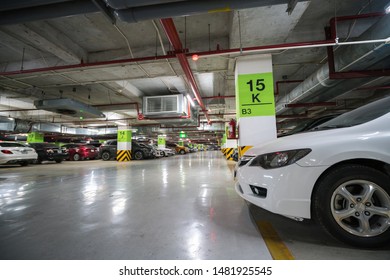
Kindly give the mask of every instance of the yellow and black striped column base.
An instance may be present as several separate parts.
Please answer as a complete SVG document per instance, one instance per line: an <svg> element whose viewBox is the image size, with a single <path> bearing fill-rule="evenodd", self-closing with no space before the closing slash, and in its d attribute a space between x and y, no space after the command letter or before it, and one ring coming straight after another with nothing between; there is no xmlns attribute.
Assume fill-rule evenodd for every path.
<svg viewBox="0 0 390 280"><path fill-rule="evenodd" d="M254 146L239 146L238 148L239 154L239 158L241 158L245 153L247 151Z"/></svg>
<svg viewBox="0 0 390 280"><path fill-rule="evenodd" d="M225 157L226 157L227 160L230 160L234 161L233 160L232 156L234 152L234 148L225 148L225 151L223 152Z"/></svg>
<svg viewBox="0 0 390 280"><path fill-rule="evenodd" d="M117 150L117 153L116 160L120 162L126 162L131 160L131 150Z"/></svg>

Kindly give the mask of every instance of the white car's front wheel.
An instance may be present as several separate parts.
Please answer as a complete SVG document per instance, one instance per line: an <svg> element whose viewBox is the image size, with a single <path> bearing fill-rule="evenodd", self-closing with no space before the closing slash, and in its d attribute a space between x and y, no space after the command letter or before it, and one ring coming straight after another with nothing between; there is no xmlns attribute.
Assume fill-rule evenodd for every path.
<svg viewBox="0 0 390 280"><path fill-rule="evenodd" d="M323 176L317 184L313 196L313 213L315 218L325 230L338 239L353 246L366 247L378 247L390 241L390 177L383 172L368 166L354 164L352 165L344 165L338 166Z"/></svg>

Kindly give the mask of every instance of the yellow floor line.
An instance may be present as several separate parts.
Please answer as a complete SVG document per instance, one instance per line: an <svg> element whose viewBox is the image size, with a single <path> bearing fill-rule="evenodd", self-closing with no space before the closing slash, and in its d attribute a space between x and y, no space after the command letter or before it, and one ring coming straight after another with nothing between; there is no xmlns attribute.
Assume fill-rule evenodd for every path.
<svg viewBox="0 0 390 280"><path fill-rule="evenodd" d="M293 256L287 247L283 242L274 229L271 224L271 223L264 221L256 221L256 223L272 257L275 260L294 260Z"/></svg>

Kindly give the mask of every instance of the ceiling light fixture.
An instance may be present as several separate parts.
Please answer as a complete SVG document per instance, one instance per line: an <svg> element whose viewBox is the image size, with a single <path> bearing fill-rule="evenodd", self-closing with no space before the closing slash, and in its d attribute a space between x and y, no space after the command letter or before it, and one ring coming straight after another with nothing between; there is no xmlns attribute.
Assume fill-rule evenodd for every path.
<svg viewBox="0 0 390 280"><path fill-rule="evenodd" d="M195 61L196 61L200 58L199 57L197 54L193 54L192 56L192 60Z"/></svg>
<svg viewBox="0 0 390 280"><path fill-rule="evenodd" d="M190 95L188 93L186 96L192 107L195 107L195 104L192 99Z"/></svg>
<svg viewBox="0 0 390 280"><path fill-rule="evenodd" d="M126 126L127 124L128 123L118 121L114 121L114 123L120 126Z"/></svg>
<svg viewBox="0 0 390 280"><path fill-rule="evenodd" d="M390 13L390 4L388 4L385 8L385 13L388 14Z"/></svg>

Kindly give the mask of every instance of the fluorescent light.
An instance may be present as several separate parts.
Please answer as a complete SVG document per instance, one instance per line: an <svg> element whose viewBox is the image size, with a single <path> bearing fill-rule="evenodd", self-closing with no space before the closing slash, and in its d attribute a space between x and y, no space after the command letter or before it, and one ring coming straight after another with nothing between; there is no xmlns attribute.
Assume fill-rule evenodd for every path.
<svg viewBox="0 0 390 280"><path fill-rule="evenodd" d="M195 107L195 105L190 95L188 93L186 96L192 107Z"/></svg>
<svg viewBox="0 0 390 280"><path fill-rule="evenodd" d="M114 123L118 125L125 126L128 124L123 122L118 121L114 121Z"/></svg>
<svg viewBox="0 0 390 280"><path fill-rule="evenodd" d="M390 13L390 4L388 4L385 8L385 13L388 14Z"/></svg>

